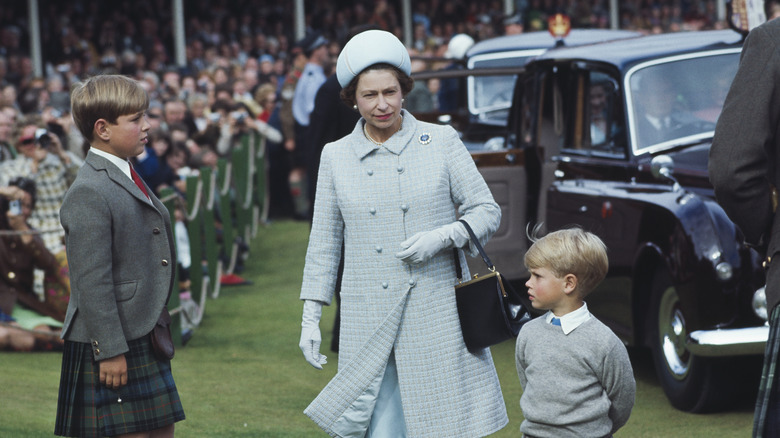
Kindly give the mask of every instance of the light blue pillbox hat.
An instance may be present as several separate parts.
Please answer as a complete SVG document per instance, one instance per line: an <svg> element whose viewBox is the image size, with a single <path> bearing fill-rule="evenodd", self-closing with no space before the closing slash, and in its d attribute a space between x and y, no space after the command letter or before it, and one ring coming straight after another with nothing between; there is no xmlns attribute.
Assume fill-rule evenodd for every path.
<svg viewBox="0 0 780 438"><path fill-rule="evenodd" d="M411 73L411 63L408 51L401 41L390 32L379 30L370 30L359 33L346 43L339 56L336 68L337 78L341 86L345 87L366 68L376 63L386 63L396 67L408 75Z"/></svg>

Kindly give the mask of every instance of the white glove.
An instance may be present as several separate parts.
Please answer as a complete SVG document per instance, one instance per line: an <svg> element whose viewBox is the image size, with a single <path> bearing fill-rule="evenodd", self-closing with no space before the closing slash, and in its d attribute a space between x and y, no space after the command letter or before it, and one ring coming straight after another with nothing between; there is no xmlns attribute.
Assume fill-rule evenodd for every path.
<svg viewBox="0 0 780 438"><path fill-rule="evenodd" d="M304 300L302 323L302 330L299 345L307 362L317 369L322 369L322 365L327 363L326 357L319 352L321 344L321 333L319 327L322 309L322 303L314 300Z"/></svg>
<svg viewBox="0 0 780 438"><path fill-rule="evenodd" d="M419 264L427 261L440 251L447 248L462 247L468 243L469 239L469 235L462 223L455 222L427 232L420 232L401 243L401 251L395 255L407 264Z"/></svg>

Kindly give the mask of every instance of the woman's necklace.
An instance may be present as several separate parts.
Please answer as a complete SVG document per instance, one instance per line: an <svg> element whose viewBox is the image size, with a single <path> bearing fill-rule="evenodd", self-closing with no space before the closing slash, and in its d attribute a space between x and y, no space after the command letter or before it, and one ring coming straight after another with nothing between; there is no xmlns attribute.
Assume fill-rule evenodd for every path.
<svg viewBox="0 0 780 438"><path fill-rule="evenodd" d="M367 124L369 123L365 123L364 126L364 134L366 138L374 144L378 146L382 146L383 142L381 143L377 141L373 138L370 135L367 130ZM401 122L398 129L393 135L398 132L402 129L403 122L403 118L401 118Z"/></svg>

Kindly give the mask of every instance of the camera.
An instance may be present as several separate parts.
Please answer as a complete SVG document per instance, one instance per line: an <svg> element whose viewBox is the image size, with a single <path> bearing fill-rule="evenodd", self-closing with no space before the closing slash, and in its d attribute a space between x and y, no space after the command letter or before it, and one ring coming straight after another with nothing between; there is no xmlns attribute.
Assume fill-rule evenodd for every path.
<svg viewBox="0 0 780 438"><path fill-rule="evenodd" d="M218 123L221 117L220 113L215 111L215 112L210 113L208 116L209 121L213 123Z"/></svg>
<svg viewBox="0 0 780 438"><path fill-rule="evenodd" d="M41 146L39 147L46 149L51 145L51 138L48 130L44 129L37 129L35 132L35 142Z"/></svg>
<svg viewBox="0 0 780 438"><path fill-rule="evenodd" d="M246 116L247 116L245 112L241 111L235 111L231 113L231 117L235 120L237 124L242 124L245 122Z"/></svg>
<svg viewBox="0 0 780 438"><path fill-rule="evenodd" d="M11 215L13 215L18 216L22 214L21 200L11 200L13 201L9 201L9 211Z"/></svg>

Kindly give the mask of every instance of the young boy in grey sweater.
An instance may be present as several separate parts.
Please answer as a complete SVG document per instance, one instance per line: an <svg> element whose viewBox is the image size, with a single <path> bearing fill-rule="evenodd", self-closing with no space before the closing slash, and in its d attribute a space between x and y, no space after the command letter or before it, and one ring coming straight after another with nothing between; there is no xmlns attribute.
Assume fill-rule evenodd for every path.
<svg viewBox="0 0 780 438"><path fill-rule="evenodd" d="M635 381L626 348L613 332L589 312L584 299L605 277L609 265L604 243L594 234L575 228L553 232L535 241L525 256L525 264L531 275L526 284L533 308L549 312L525 324L516 341L516 365L520 382L523 388L520 404L525 419L519 428L525 437L610 437L627 422L634 404L635 392Z"/></svg>

